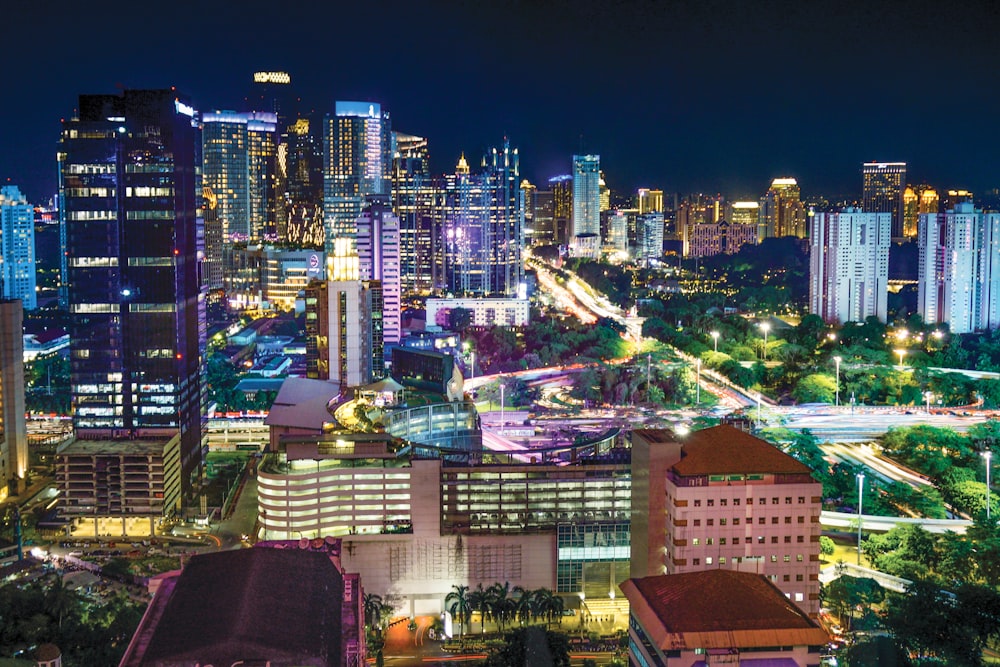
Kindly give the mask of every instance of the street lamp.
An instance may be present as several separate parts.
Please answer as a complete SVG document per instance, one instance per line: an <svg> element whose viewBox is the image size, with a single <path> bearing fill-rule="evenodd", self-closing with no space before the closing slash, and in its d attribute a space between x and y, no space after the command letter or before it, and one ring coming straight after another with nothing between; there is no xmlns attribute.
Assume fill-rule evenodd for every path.
<svg viewBox="0 0 1000 667"><path fill-rule="evenodd" d="M700 358L696 360L696 405L700 404L700 378L701 362Z"/></svg>
<svg viewBox="0 0 1000 667"><path fill-rule="evenodd" d="M990 522L991 498L990 481L991 459L992 451L988 450L983 453L986 463L986 513L987 523Z"/></svg>
<svg viewBox="0 0 1000 667"><path fill-rule="evenodd" d="M474 380L475 376L475 352L473 349L470 353L471 359L470 363L470 367L471 375L470 380Z"/></svg>
<svg viewBox="0 0 1000 667"><path fill-rule="evenodd" d="M903 359L906 353L906 349L898 348L893 351L899 356L899 366L902 367L903 365Z"/></svg>
<svg viewBox="0 0 1000 667"><path fill-rule="evenodd" d="M930 413L930 404L934 394L930 391L926 391L924 395L926 403L926 411L929 416Z"/></svg>
<svg viewBox="0 0 1000 667"><path fill-rule="evenodd" d="M713 340L714 348L714 352L717 353L718 351L718 339L721 334L717 331L711 331L710 334Z"/></svg>
<svg viewBox="0 0 1000 667"><path fill-rule="evenodd" d="M763 358L766 362L767 354L767 339L770 326L769 322L763 322L759 325L764 334L763 343Z"/></svg>
<svg viewBox="0 0 1000 667"><path fill-rule="evenodd" d="M500 434L503 435L504 433L505 420L504 417L504 389L503 378L501 377L499 381L500 399L500 409L501 415Z"/></svg>
<svg viewBox="0 0 1000 667"><path fill-rule="evenodd" d="M862 515L863 493L864 473L857 473L858 485L858 525L857 548L857 563L859 567L861 563L861 550L862 528Z"/></svg>
<svg viewBox="0 0 1000 667"><path fill-rule="evenodd" d="M840 380L840 365L842 361L842 357L838 355L833 357L835 363L836 371L835 403L835 406L839 406Z"/></svg>

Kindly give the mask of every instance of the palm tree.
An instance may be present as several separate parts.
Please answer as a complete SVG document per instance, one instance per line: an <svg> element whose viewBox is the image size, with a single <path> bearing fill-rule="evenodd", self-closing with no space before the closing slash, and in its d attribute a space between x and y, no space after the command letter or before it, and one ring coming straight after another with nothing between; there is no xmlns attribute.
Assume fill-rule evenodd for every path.
<svg viewBox="0 0 1000 667"><path fill-rule="evenodd" d="M491 614L498 623L498 629L502 631L505 622L509 617L513 602L510 598L510 592L511 588L509 582L505 582L502 584L496 583L489 587L488 592Z"/></svg>
<svg viewBox="0 0 1000 667"><path fill-rule="evenodd" d="M482 583L479 583L476 589L469 593L469 601L470 609L474 611L479 611L481 616L481 632L485 635L485 622L487 613L489 608L490 592L484 589Z"/></svg>
<svg viewBox="0 0 1000 667"><path fill-rule="evenodd" d="M79 601L75 592L67 588L64 581L60 575L56 574L52 583L46 592L45 601L46 610L53 618L57 619L58 627L61 628L64 617L73 611Z"/></svg>
<svg viewBox="0 0 1000 667"><path fill-rule="evenodd" d="M532 597L534 605L535 616L545 616L547 621L547 626L551 621L550 607L552 603L553 594L551 590L544 588L540 588L532 592Z"/></svg>
<svg viewBox="0 0 1000 667"><path fill-rule="evenodd" d="M514 602L514 614L523 627L525 622L533 616L534 608L532 592L520 586L516 586L513 590L513 594L517 596Z"/></svg>
<svg viewBox="0 0 1000 667"><path fill-rule="evenodd" d="M381 595L365 593L363 599L365 623L370 629L381 628L384 613L386 606L381 597Z"/></svg>
<svg viewBox="0 0 1000 667"><path fill-rule="evenodd" d="M465 633L469 632L470 616L472 609L470 602L470 594L469 587L464 585L453 585L454 590L448 593L445 599L445 603L450 614L454 617L460 618L462 623L466 626Z"/></svg>

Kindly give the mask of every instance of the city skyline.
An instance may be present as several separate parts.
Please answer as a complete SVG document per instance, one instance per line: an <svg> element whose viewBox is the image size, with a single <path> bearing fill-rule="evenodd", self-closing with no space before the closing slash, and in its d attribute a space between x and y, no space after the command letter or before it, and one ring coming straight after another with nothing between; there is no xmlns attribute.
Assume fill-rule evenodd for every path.
<svg viewBox="0 0 1000 667"><path fill-rule="evenodd" d="M433 173L447 173L463 150L471 161L504 134L521 149L523 176L536 183L570 170L572 154L599 153L610 187L622 193L646 186L672 192L701 190L760 195L775 176L796 176L805 194L860 195L863 161L907 161L913 181L980 191L997 186L989 166L1000 145L989 112L998 93L979 84L982 73L996 70L998 55L980 46L1000 17L986 2L967 2L947 13L930 3L843 4L824 8L780 2L742 7L716 1L698 4L488 3L466 6L441 1L412 5L378 2L338 8L336 17L292 7L280 14L253 2L231 16L212 6L195 12L159 12L112 5L98 16L70 11L71 4L16 8L11 21L26 28L1 47L14 67L7 88L19 91L0 112L5 131L0 132L0 182L17 184L37 204L55 193L55 146L60 118L71 118L78 93L108 93L121 86L137 89L175 86L203 110L240 109L255 70L284 70L308 107L332 114L336 99L372 100L390 111L394 129L428 138ZM977 138L964 147L956 140L954 111L939 99L975 90L978 103L962 107L961 134ZM336 25L368 25L382 34L372 49L367 30L337 30ZM105 40L124 57L108 59ZM40 29L50 49L33 43Z"/></svg>

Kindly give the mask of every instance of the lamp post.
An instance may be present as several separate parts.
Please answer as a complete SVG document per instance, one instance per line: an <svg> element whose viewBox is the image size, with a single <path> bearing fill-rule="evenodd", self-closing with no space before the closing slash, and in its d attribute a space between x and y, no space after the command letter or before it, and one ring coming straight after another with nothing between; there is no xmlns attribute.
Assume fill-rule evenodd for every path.
<svg viewBox="0 0 1000 667"><path fill-rule="evenodd" d="M858 525L857 548L857 563L860 567L861 559L862 520L863 489L864 477L864 473L857 474L858 484Z"/></svg>
<svg viewBox="0 0 1000 667"><path fill-rule="evenodd" d="M898 348L893 351L899 356L899 365L901 369L903 365L903 359L906 353L906 349Z"/></svg>
<svg viewBox="0 0 1000 667"><path fill-rule="evenodd" d="M714 352L717 353L718 351L718 339L720 335L719 331L711 331L710 334L713 340L714 348Z"/></svg>
<svg viewBox="0 0 1000 667"><path fill-rule="evenodd" d="M500 434L503 435L504 433L505 422L504 413L504 387L503 380L502 376L499 380L500 400L500 409L501 415Z"/></svg>
<svg viewBox="0 0 1000 667"><path fill-rule="evenodd" d="M992 453L990 449L982 453L986 463L986 515L987 523L990 523L991 503L990 475L991 465L991 457Z"/></svg>
<svg viewBox="0 0 1000 667"><path fill-rule="evenodd" d="M925 400L926 404L926 412L929 416L930 412L930 404L934 394L930 391L926 391L924 395Z"/></svg>
<svg viewBox="0 0 1000 667"><path fill-rule="evenodd" d="M473 349L470 353L471 359L470 363L470 367L471 375L470 380L473 380L475 377L475 352Z"/></svg>
<svg viewBox="0 0 1000 667"><path fill-rule="evenodd" d="M647 371L646 375L647 395L647 402L650 398L651 366L651 354L647 354Z"/></svg>
<svg viewBox="0 0 1000 667"><path fill-rule="evenodd" d="M840 382L840 365L842 361L842 357L838 355L833 357L835 363L836 371L835 403L835 406L839 406Z"/></svg>
<svg viewBox="0 0 1000 667"><path fill-rule="evenodd" d="M759 325L764 334L763 341L763 358L766 362L767 356L767 343L768 333L771 325L767 322L763 322Z"/></svg>
<svg viewBox="0 0 1000 667"><path fill-rule="evenodd" d="M696 405L700 404L700 378L701 362L700 358L696 360Z"/></svg>

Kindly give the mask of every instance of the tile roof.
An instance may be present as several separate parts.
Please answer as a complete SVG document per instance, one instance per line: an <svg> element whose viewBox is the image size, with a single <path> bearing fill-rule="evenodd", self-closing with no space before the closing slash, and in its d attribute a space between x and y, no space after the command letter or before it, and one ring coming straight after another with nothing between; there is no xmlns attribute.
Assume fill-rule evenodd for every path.
<svg viewBox="0 0 1000 667"><path fill-rule="evenodd" d="M660 575L627 580L621 587L646 631L661 648L701 648L733 646L819 645L829 640L828 635L764 576L753 573L717 569L670 575Z"/></svg>
<svg viewBox="0 0 1000 667"><path fill-rule="evenodd" d="M672 466L676 473L685 476L720 474L810 474L810 468L765 441L730 425L721 425L690 433L682 447L682 459Z"/></svg>
<svg viewBox="0 0 1000 667"><path fill-rule="evenodd" d="M130 667L161 667L200 664L232 664L236 661L269 659L275 664L302 664L340 667L341 661L341 608L344 591L343 578L327 554L300 549L244 549L194 556L185 568L166 598L153 600L155 624L148 628L146 618L136 635L137 650L122 663Z"/></svg>

